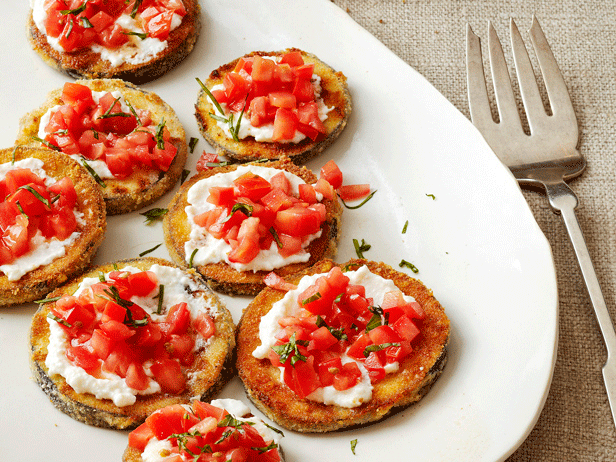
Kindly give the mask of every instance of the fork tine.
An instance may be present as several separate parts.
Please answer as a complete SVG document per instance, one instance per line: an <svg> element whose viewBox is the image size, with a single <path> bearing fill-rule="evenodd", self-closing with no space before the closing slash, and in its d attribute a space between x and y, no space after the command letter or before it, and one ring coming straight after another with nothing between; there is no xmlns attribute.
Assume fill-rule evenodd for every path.
<svg viewBox="0 0 616 462"><path fill-rule="evenodd" d="M542 73L553 114L566 119L566 123L575 124L577 128L577 121L571 100L565 83L557 63L536 17L533 15L532 25L529 31L532 45L536 53L540 69Z"/></svg>
<svg viewBox="0 0 616 462"><path fill-rule="evenodd" d="M491 111L488 97L479 37L473 32L469 24L467 24L467 47L466 54L467 76L467 87L471 120L474 125L481 131L487 127L495 124Z"/></svg>
<svg viewBox="0 0 616 462"><path fill-rule="evenodd" d="M534 133L545 127L545 123L547 116L539 91L527 50L515 22L510 19L511 41L516 73L520 88L520 92L526 113L531 132Z"/></svg>
<svg viewBox="0 0 616 462"><path fill-rule="evenodd" d="M490 21L488 26L489 30L488 44L490 60L490 64L495 91L495 95L501 123L506 124L515 129L518 127L522 132L522 126L515 100L510 77L505 60L501 44L499 40L496 31Z"/></svg>

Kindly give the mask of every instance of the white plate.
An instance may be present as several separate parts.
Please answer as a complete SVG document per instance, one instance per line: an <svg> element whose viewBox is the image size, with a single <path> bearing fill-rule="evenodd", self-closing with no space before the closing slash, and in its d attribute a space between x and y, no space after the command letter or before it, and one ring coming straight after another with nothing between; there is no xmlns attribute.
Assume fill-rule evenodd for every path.
<svg viewBox="0 0 616 462"><path fill-rule="evenodd" d="M283 443L288 462L314 461L316 447L325 460L379 461L410 460L477 461L503 460L522 442L535 423L547 395L555 358L558 318L555 272L548 243L538 228L516 184L466 118L420 76L327 0L261 0L253 1L201 0L203 29L194 52L176 70L144 87L156 92L176 110L190 138L199 136L192 108L199 88L194 77L206 78L211 70L249 51L297 47L313 53L347 76L355 108L341 139L308 166L316 171L330 158L340 165L347 183L370 183L378 192L364 208L344 211L339 262L354 257L352 239L364 239L372 246L365 257L397 266L402 258L419 268L418 277L431 287L451 318L452 331L448 363L442 376L422 402L382 422L361 429L325 435L302 435L287 431ZM126 433L82 425L55 409L32 379L28 365L28 332L34 304L0 311L0 457L5 461L119 461L128 439ZM12 147L20 116L41 104L46 94L69 79L46 66L28 45L25 34L27 1L14 2L15 13L1 18L4 41L0 51L0 106L2 113L1 147ZM139 213L110 218L107 236L96 259L97 263L134 256L162 241L161 223L147 227ZM223 297L237 320L249 299ZM221 396L245 398L237 377L223 391ZM202 138L187 167L193 168L199 153L207 147ZM169 258L163 246L152 255ZM164 207L171 198L170 193L155 205ZM349 442L358 439L355 457ZM410 221L406 234L401 232L406 220Z"/></svg>

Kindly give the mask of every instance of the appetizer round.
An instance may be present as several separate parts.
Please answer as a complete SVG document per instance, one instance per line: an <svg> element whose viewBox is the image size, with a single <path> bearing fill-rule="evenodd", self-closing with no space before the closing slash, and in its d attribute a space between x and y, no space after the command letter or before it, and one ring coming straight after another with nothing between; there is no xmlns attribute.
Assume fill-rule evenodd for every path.
<svg viewBox="0 0 616 462"><path fill-rule="evenodd" d="M75 78L116 78L136 83L144 83L158 78L179 64L192 50L200 31L200 8L198 0L90 0L86 2L79 0L33 0L27 26L28 37L32 47L48 65Z"/></svg>
<svg viewBox="0 0 616 462"><path fill-rule="evenodd" d="M354 259L339 267L327 259L304 272L288 277L285 285L296 284L296 288L285 287L286 292L269 287L262 291L245 310L238 325L237 338L237 369L248 396L265 415L282 426L298 432L326 432L376 421L421 399L440 375L446 363L449 321L439 303L422 283L382 263Z"/></svg>
<svg viewBox="0 0 616 462"><path fill-rule="evenodd" d="M109 215L126 213L148 205L170 190L180 177L186 161L188 151L184 129L172 108L157 95L116 79L80 80L73 83L68 82L61 88L50 92L43 106L22 117L16 144L35 146L62 152L76 159L93 175L101 187Z"/></svg>
<svg viewBox="0 0 616 462"><path fill-rule="evenodd" d="M194 397L209 399L220 390L233 373L234 325L230 313L195 272L183 270L167 261L151 258L120 261L98 267L52 292L33 317L30 335L32 371L36 380L57 408L77 420L96 426L120 429L133 428L142 423L150 413L165 406L189 402Z"/></svg>
<svg viewBox="0 0 616 462"><path fill-rule="evenodd" d="M172 457L175 462L193 462L197 460L219 461L282 462L282 451L279 444L283 434L265 424L262 420L252 415L250 408L241 401L233 399L218 399L208 403L196 400L189 405L172 405L159 410L150 415L143 424L129 434L128 446L123 455L123 462L142 462L146 460L153 462L162 462Z"/></svg>
<svg viewBox="0 0 616 462"><path fill-rule="evenodd" d="M344 74L335 71L312 54L294 48L276 52L253 52L220 67L212 72L199 93L195 113L202 135L216 149L218 154L240 162L268 159L277 159L284 155L289 156L296 164L301 164L320 153L338 137L346 125L351 111L351 99Z"/></svg>
<svg viewBox="0 0 616 462"><path fill-rule="evenodd" d="M263 278L272 271L283 276L305 269L321 259L334 256L337 250L342 210L336 197L324 198L314 189L315 175L305 167L297 167L288 157L272 162L221 166L204 171L185 182L171 202L163 222L165 241L172 260L181 265L193 267L205 278L213 289L230 294L255 294L265 287Z"/></svg>
<svg viewBox="0 0 616 462"><path fill-rule="evenodd" d="M41 298L58 286L82 272L89 264L103 240L106 228L105 206L100 190L90 175L74 161L52 151L18 146L18 147L0 150L0 230L0 307L28 302Z"/></svg>

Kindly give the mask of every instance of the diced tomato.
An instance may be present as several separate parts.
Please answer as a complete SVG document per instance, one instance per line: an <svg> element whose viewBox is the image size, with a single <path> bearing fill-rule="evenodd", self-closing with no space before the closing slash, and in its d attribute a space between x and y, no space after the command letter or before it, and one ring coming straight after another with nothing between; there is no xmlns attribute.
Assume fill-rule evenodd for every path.
<svg viewBox="0 0 616 462"><path fill-rule="evenodd" d="M417 327L406 315L403 315L395 321L392 326L393 330L403 339L408 341L412 341L420 334L420 330Z"/></svg>
<svg viewBox="0 0 616 462"><path fill-rule="evenodd" d="M170 335L174 334L181 335L185 333L190 323L190 310L185 302L182 302L175 305L170 308L166 318L169 327L165 334Z"/></svg>
<svg viewBox="0 0 616 462"><path fill-rule="evenodd" d="M282 108L292 109L296 107L296 97L289 92L284 92L281 91L277 92L269 92L269 102L271 106Z"/></svg>
<svg viewBox="0 0 616 462"><path fill-rule="evenodd" d="M204 339L208 339L210 337L215 334L215 325L213 319L208 315L204 313L200 313L196 318L193 323L193 327L199 332Z"/></svg>
<svg viewBox="0 0 616 462"><path fill-rule="evenodd" d="M105 11L101 10L89 19L90 22L97 33L100 33L114 22L114 18L107 13Z"/></svg>
<svg viewBox="0 0 616 462"><path fill-rule="evenodd" d="M249 82L245 79L239 74L233 73L227 73L223 80L223 84L227 97L230 102L239 101L243 102L250 88Z"/></svg>
<svg viewBox="0 0 616 462"><path fill-rule="evenodd" d="M154 433L148 424L145 422L139 426L135 429L129 433L128 440L128 445L131 447L137 449L141 453L145 448L150 439L156 435Z"/></svg>
<svg viewBox="0 0 616 462"><path fill-rule="evenodd" d="M235 201L235 195L233 187L221 187L215 186L208 189L209 196L206 201L212 204L218 206L226 207L233 204Z"/></svg>
<svg viewBox="0 0 616 462"><path fill-rule="evenodd" d="M362 199L370 194L370 184L357 184L355 185L344 185L338 188L338 193L341 199L345 201L352 201Z"/></svg>
<svg viewBox="0 0 616 462"><path fill-rule="evenodd" d="M365 348L373 343L367 333L363 333L355 340L353 344L352 343L346 353L350 357L354 359L361 360L365 359L364 352Z"/></svg>
<svg viewBox="0 0 616 462"><path fill-rule="evenodd" d="M121 322L112 319L105 322L101 323L100 327L107 335L111 339L115 341L125 340L131 337L135 334L135 331L126 325Z"/></svg>
<svg viewBox="0 0 616 462"><path fill-rule="evenodd" d="M315 184L314 187L316 191L323 195L323 198L329 200L333 200L337 197L334 189L328 181L320 177Z"/></svg>
<svg viewBox="0 0 616 462"><path fill-rule="evenodd" d="M355 362L349 362L342 365L342 369L339 373L334 376L333 385L336 390L341 391L351 388L357 384L361 379L361 372L359 368Z"/></svg>
<svg viewBox="0 0 616 462"><path fill-rule="evenodd" d="M400 336L395 332L391 326L387 325L382 325L376 327L368 332L370 339L373 343L377 345L389 343L393 343L397 342L401 340Z"/></svg>
<svg viewBox="0 0 616 462"><path fill-rule="evenodd" d="M156 168L162 171L166 172L170 167L177 152L177 149L173 143L169 142L164 142L164 147L165 148L161 149L156 146L152 149L151 157L152 155L153 161Z"/></svg>
<svg viewBox="0 0 616 462"><path fill-rule="evenodd" d="M248 198L253 201L258 201L266 194L270 191L272 187L270 183L262 177L251 172L249 172L233 181L236 191L236 196L240 197L240 196Z"/></svg>
<svg viewBox="0 0 616 462"><path fill-rule="evenodd" d="M332 307L332 301L335 296L331 294L325 277L321 277L317 279L316 283L310 286L298 296L298 304L303 308L313 314L320 315L324 315L330 312Z"/></svg>
<svg viewBox="0 0 616 462"><path fill-rule="evenodd" d="M274 272L270 272L262 281L269 287L273 288L277 290L285 291L293 290L297 288L297 286L288 282Z"/></svg>
<svg viewBox="0 0 616 462"><path fill-rule="evenodd" d="M66 82L63 87L61 99L66 104L75 104L81 101L89 105L93 105L94 101L92 97L92 90L88 87L84 85L79 84L70 82Z"/></svg>
<svg viewBox="0 0 616 462"><path fill-rule="evenodd" d="M297 103L305 102L309 102L314 101L314 89L310 81L311 80L297 79L292 93L296 98Z"/></svg>
<svg viewBox="0 0 616 462"><path fill-rule="evenodd" d="M318 388L319 388L320 384L318 375L314 367L314 356L308 356L306 361L298 361L292 366L285 367L284 376L285 382L298 397L304 398Z"/></svg>
<svg viewBox="0 0 616 462"><path fill-rule="evenodd" d="M113 350L103 362L103 369L109 372L114 373L123 378L126 377L127 372L130 365L135 359L129 349L125 346L121 346L121 344L116 344Z"/></svg>
<svg viewBox="0 0 616 462"><path fill-rule="evenodd" d="M247 263L253 260L258 254L260 252L258 228L259 224L259 219L251 216L243 221L240 227L238 235L238 241L239 245L228 254L229 261L237 263Z"/></svg>
<svg viewBox="0 0 616 462"><path fill-rule="evenodd" d="M274 129L272 139L274 141L289 140L294 138L298 123L297 115L291 110L284 108L278 108L274 120Z"/></svg>
<svg viewBox="0 0 616 462"><path fill-rule="evenodd" d="M150 369L155 379L160 384L162 391L174 394L180 394L186 387L186 377L182 374L181 365L177 361L170 359L160 359L153 363Z"/></svg>
<svg viewBox="0 0 616 462"><path fill-rule="evenodd" d="M10 170L6 173L5 180L6 187L9 193L12 194L16 192L18 188L33 183L44 187L44 180L39 177L29 169L25 168L16 168Z"/></svg>
<svg viewBox="0 0 616 462"><path fill-rule="evenodd" d="M73 180L69 177L64 177L59 181L51 185L48 189L49 193L54 196L54 202L58 204L61 207L65 207L72 210L75 205L77 201L77 194L75 190ZM55 200L55 196L59 196L59 199Z"/></svg>
<svg viewBox="0 0 616 462"><path fill-rule="evenodd" d="M105 332L99 329L94 329L92 336L90 339L90 345L93 351L100 359L104 360L108 357L111 352L114 343Z"/></svg>
<svg viewBox="0 0 616 462"><path fill-rule="evenodd" d="M100 363L98 356L91 351L87 346L83 345L76 345L68 344L66 351L66 356L75 366L80 367L87 371L90 371L98 367Z"/></svg>
<svg viewBox="0 0 616 462"><path fill-rule="evenodd" d="M384 359L384 353L386 352L382 351L376 352L370 352L364 363L364 365L368 372L369 377L373 383L385 377L386 373L384 367L385 362Z"/></svg>
<svg viewBox="0 0 616 462"><path fill-rule="evenodd" d="M338 343L338 339L334 336L326 326L323 326L310 333L310 343L308 349L326 350L332 346Z"/></svg>
<svg viewBox="0 0 616 462"><path fill-rule="evenodd" d="M116 48L129 41L128 36L123 33L123 28L117 24L112 24L100 31L97 37L97 42L105 47L110 48Z"/></svg>
<svg viewBox="0 0 616 462"><path fill-rule="evenodd" d="M251 74L252 80L255 82L271 82L273 78L276 63L270 59L267 59L260 56L255 56L253 62Z"/></svg>
<svg viewBox="0 0 616 462"><path fill-rule="evenodd" d="M103 310L102 323L107 321L112 320L122 323L126 316L127 310L123 307L113 301L109 300L106 304L104 311Z"/></svg>
<svg viewBox="0 0 616 462"><path fill-rule="evenodd" d="M279 211L275 220L274 225L278 232L294 236L304 236L318 232L321 227L321 223L320 213L314 211L304 207L295 206L293 207Z"/></svg>
<svg viewBox="0 0 616 462"><path fill-rule="evenodd" d="M208 153L204 150L197 162L196 166L196 170L199 172L213 168L206 165L209 163L219 163L218 155L215 153Z"/></svg>
<svg viewBox="0 0 616 462"><path fill-rule="evenodd" d="M181 363L186 365L192 363L194 358L191 352L195 344L195 341L193 336L189 334L180 335L172 334L165 345L170 355L175 358L179 359Z"/></svg>
<svg viewBox="0 0 616 462"><path fill-rule="evenodd" d="M342 173L337 165L333 160L329 160L326 164L323 165L320 171L320 177L326 180L334 189L338 189L342 185L343 179Z"/></svg>
<svg viewBox="0 0 616 462"><path fill-rule="evenodd" d="M178 404L167 406L154 412L146 418L145 423L159 440L163 440L173 434L184 432L183 425L187 411L182 405Z"/></svg>
<svg viewBox="0 0 616 462"><path fill-rule="evenodd" d="M310 63L294 67L293 70L294 75L299 79L310 81L312 77L314 70L314 63Z"/></svg>
<svg viewBox="0 0 616 462"><path fill-rule="evenodd" d="M223 409L201 401L193 401L193 408L195 412L200 419L205 419L208 417L212 417L219 421L223 419L229 413Z"/></svg>
<svg viewBox="0 0 616 462"><path fill-rule="evenodd" d="M148 271L143 271L136 273L130 273L127 278L132 292L135 296L142 297L149 295L152 291L158 287L158 281L156 276L154 272Z"/></svg>
<svg viewBox="0 0 616 462"><path fill-rule="evenodd" d="M144 390L148 388L149 384L149 379L146 374L144 370L142 365L135 362L130 364L127 370L126 377L126 382L127 386L136 390Z"/></svg>
<svg viewBox="0 0 616 462"><path fill-rule="evenodd" d="M304 64L304 61L300 51L293 51L292 52L288 52L283 55L280 60L280 64L286 63L290 65L291 67L295 67L300 66Z"/></svg>
<svg viewBox="0 0 616 462"><path fill-rule="evenodd" d="M291 236L282 233L278 235L281 245L278 249L279 254L284 258L296 254L302 250L302 239L297 236Z"/></svg>

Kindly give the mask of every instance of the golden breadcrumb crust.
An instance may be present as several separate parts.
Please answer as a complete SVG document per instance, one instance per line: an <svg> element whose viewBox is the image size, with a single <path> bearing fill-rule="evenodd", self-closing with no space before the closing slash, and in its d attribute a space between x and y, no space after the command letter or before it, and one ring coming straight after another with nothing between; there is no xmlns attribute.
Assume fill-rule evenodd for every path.
<svg viewBox="0 0 616 462"><path fill-rule="evenodd" d="M372 400L358 407L349 408L319 403L305 399L300 399L281 381L279 369L271 365L269 359L257 359L251 353L260 345L259 334L259 321L271 308L273 304L284 296L283 292L266 287L245 309L237 328L237 363L238 375L243 382L248 396L259 410L281 426L299 432L327 432L380 420L395 410L409 405L421 399L440 375L446 362L450 325L443 308L428 289L419 281L395 270L386 264L361 260L352 260L340 266L365 264L373 273L392 280L401 291L414 297L424 309L426 316L422 323L420 339L413 343L413 353L401 362L400 369L374 384ZM307 270L285 279L296 285L303 275L325 273L336 264L325 259Z"/></svg>
<svg viewBox="0 0 616 462"><path fill-rule="evenodd" d="M16 281L9 281L6 275L0 271L0 306L5 306L28 302L39 299L69 279L76 276L86 269L104 239L106 228L106 219L105 206L100 189L90 175L73 160L48 149L19 147L0 150L0 163L2 164L29 158L37 158L44 162L43 168L48 175L58 180L68 176L73 181L77 195L76 209L83 214L84 226L78 225L79 236L66 250L65 255L56 259L51 263L28 272Z"/></svg>
<svg viewBox="0 0 616 462"><path fill-rule="evenodd" d="M185 165L188 153L185 131L173 109L156 94L136 87L132 84L116 79L99 79L95 80L79 80L75 83L87 86L94 91L120 91L125 99L129 101L134 108L150 110L153 123L157 124L164 119L165 127L170 131L171 141L177 149L176 155L167 172L145 167L135 167L133 173L125 179L104 179L105 186L102 190L109 215L121 214L133 211L150 204L172 189L180 177ZM62 88L50 92L42 106L22 117L17 138L16 145L25 145L41 147L41 143L32 138L38 134L41 119L49 109L61 103Z"/></svg>
<svg viewBox="0 0 616 462"><path fill-rule="evenodd" d="M183 244L189 240L190 226L185 212L188 189L200 180L217 174L235 170L239 166L235 164L211 169L194 176L184 183L169 205L168 212L164 217L163 226L166 246L173 261L180 265L187 266L187 256ZM224 262L196 266L195 268L208 282L213 289L227 294L244 295L255 295L265 287L262 279L271 271L249 271L241 272L234 269ZM274 270L276 274L283 276L288 275L307 268L323 258L332 258L336 255L339 237L342 208L337 200L323 200L327 213L326 221L322 224L322 235L310 243L306 250L310 253L310 260L305 263L296 263ZM259 166L281 169L296 175L311 184L316 182L317 178L308 168L296 166L287 156L278 161L263 163Z"/></svg>
<svg viewBox="0 0 616 462"><path fill-rule="evenodd" d="M157 393L152 395L138 396L135 404L119 408L110 399L97 399L94 395L77 393L68 385L63 377L57 374L49 376L45 362L49 340L49 327L47 316L54 303L45 303L38 309L33 318L30 334L31 358L31 368L35 379L57 408L75 419L94 426L118 429L132 429L143 423L146 417L154 411L171 404L188 403L192 397L196 396L203 400L210 400L234 374L232 359L235 345L234 333L235 327L230 313L195 271L188 271L192 279L200 285L201 289L191 294L207 299L219 312L214 318L215 334L208 341L207 346L196 353L194 362L187 371L188 378L186 391L179 395ZM83 278L90 277L97 278L100 272L108 273L116 268L131 266L146 270L155 264L175 267L171 262L154 258L141 258L124 260L98 267L54 291L49 298L73 293Z"/></svg>
<svg viewBox="0 0 616 462"><path fill-rule="evenodd" d="M201 26L200 15L200 6L197 0L183 0L184 5L187 13L182 20L181 26L170 32L167 42L167 47L153 58L146 62L139 64L122 63L118 66L112 66L109 62L102 59L100 54L92 51L88 48L71 52L60 52L52 48L48 42L46 37L34 23L31 10L27 22L27 32L29 41L32 47L48 65L74 78L85 78L89 79L106 78L115 78L139 84L157 79L181 63L192 50L199 35Z"/></svg>
<svg viewBox="0 0 616 462"><path fill-rule="evenodd" d="M279 56L292 51L300 51L306 64L315 63L314 73L321 77L321 97L327 107L333 107L324 123L327 131L326 137L321 140L313 141L307 138L298 143L257 142L252 136L236 141L228 137L209 114L216 113L216 110L203 90L199 90L195 115L202 135L216 150L218 154L222 155L239 162L245 162L266 159L272 160L280 158L284 155L289 156L296 164L300 165L320 153L338 137L346 125L352 109L351 98L348 88L346 78L342 72L336 72L329 66L321 61L314 55L295 48L291 48L282 51L272 52L255 51L243 57L262 56ZM213 70L204 84L209 88L222 83L225 75L233 70L240 58Z"/></svg>

